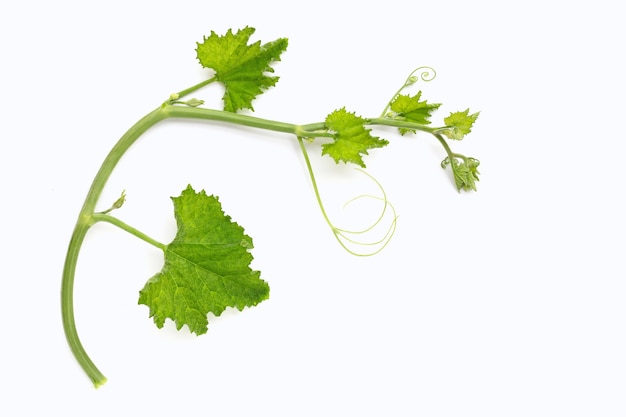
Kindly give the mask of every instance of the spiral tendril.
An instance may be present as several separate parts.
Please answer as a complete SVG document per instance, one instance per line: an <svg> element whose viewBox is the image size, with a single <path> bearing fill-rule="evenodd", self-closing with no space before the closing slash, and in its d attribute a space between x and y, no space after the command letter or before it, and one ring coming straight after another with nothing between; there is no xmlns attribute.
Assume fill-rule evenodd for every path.
<svg viewBox="0 0 626 417"><path fill-rule="evenodd" d="M371 199L379 201L383 203L378 216L365 227L358 230L351 230L338 227L331 221L327 213L323 204L308 154L301 137L298 137L298 141L305 160L318 205L326 222L329 226L339 244L349 253L356 256L371 256L380 252L384 249L391 239L396 230L397 216L395 209L388 199L382 186L377 180L364 170L358 169L357 170L369 177L376 185L381 192L380 196L365 194L359 195L347 201L343 206L345 208L358 200L365 199ZM391 211L392 219L389 226L384 231L382 238L369 240L365 236L362 240L357 238L370 233L373 233L388 215L389 210ZM359 252L351 248L351 245L371 248L371 250Z"/></svg>
<svg viewBox="0 0 626 417"><path fill-rule="evenodd" d="M359 195L347 201L343 206L345 208L360 199L371 199L383 202L382 207L377 217L367 226L359 230L350 230L337 227L330 222L328 223L336 238L344 249L350 253L357 256L371 256L376 254L383 250L390 241L395 232L398 218L394 207L388 199L384 190L380 183L368 173L359 169L357 170L366 175L374 182L381 192L381 196L366 194ZM386 217L388 210L391 210L392 219L388 227L384 231L383 236L377 240L359 240L355 237L374 232ZM372 250L365 252L358 252L349 248L346 242L354 245L366 247L373 247Z"/></svg>
<svg viewBox="0 0 626 417"><path fill-rule="evenodd" d="M436 72L433 67L425 66L421 66L412 71L407 80L413 78L414 76L415 80L412 84L419 79L423 81L428 82L432 81L436 76ZM419 73L418 76L414 74Z"/></svg>
<svg viewBox="0 0 626 417"><path fill-rule="evenodd" d="M429 82L433 80L436 76L436 72L433 67L427 66L420 66L412 71L408 76L403 84L393 95L386 105L381 114L380 117L383 118L388 116L388 111L394 101L403 90L408 87L414 84L421 79L421 80L425 82Z"/></svg>

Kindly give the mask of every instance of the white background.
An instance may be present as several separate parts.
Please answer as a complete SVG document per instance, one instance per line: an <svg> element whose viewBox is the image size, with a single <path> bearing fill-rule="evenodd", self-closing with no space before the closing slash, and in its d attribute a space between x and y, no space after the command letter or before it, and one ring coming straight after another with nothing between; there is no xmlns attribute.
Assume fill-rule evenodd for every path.
<svg viewBox="0 0 626 417"><path fill-rule="evenodd" d="M286 2L134 1L96 3L62 1L5 2L0 8L2 146L0 150L2 265L1 281L0 414L4 416L64 415L403 416L626 416L626 285L623 204L624 103L623 20L617 1L533 1L514 3L484 1ZM428 101L444 103L434 122L457 110L482 111L473 133L453 149L481 159L479 192L457 194L449 173L438 166L444 152L429 136L400 137L388 129L375 131L392 142L387 149L370 151L367 168L383 185L399 216L396 236L382 253L372 258L353 258L336 244L317 207L300 153L292 137L206 123L165 122L148 132L121 161L102 196L100 208L107 208L125 188L129 199L117 216L166 244L174 233L171 201L187 184L219 195L225 209L255 239L254 266L271 285L271 299L243 312L228 312L211 322L208 334L199 337L153 326L146 307L137 305L138 289L162 266L158 250L107 224L91 229L79 261L75 293L78 330L87 351L110 381L96 391L78 366L65 343L60 314L60 283L65 252L77 215L95 172L113 144L133 123L175 92L201 81L207 74L197 63L194 48L204 35L249 26L257 28L254 41L289 37L290 45L276 69L280 83L254 102L256 116L296 123L321 122L328 112L343 106L366 117L377 116L411 69L424 64L437 68L437 79L419 85ZM364 179L351 168L322 159L312 152L322 190L327 190L331 208L355 195ZM221 91L216 85L195 95L217 105Z"/></svg>

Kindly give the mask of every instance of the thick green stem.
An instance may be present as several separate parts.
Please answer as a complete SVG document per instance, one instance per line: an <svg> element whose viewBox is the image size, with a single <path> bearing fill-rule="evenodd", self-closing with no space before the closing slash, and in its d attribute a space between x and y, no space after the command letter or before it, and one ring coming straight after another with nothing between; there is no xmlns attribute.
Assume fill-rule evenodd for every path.
<svg viewBox="0 0 626 417"><path fill-rule="evenodd" d="M94 222L94 211L98 200L111 173L123 155L130 147L146 130L166 117L165 113L160 108L153 111L141 119L127 131L109 153L93 181L77 220L69 245L64 266L61 293L61 304L63 325L68 343L78 362L96 387L101 386L106 382L106 378L95 365L85 351L79 338L76 327L74 314L73 295L75 271L81 246L89 229Z"/></svg>
<svg viewBox="0 0 626 417"><path fill-rule="evenodd" d="M73 299L73 285L76 265L80 248L90 225L90 218L81 215L77 223L71 238L65 261L61 293L62 317L65 332L68 343L77 361L84 370L96 388L102 385L106 382L106 378L99 370L91 360L85 351L81 343L77 333L74 316Z"/></svg>
<svg viewBox="0 0 626 417"><path fill-rule="evenodd" d="M203 108L183 106L166 106L163 108L166 113L167 117L218 121L238 125L246 126L266 130L294 134L299 134L301 127L294 124L276 121L235 113L218 110Z"/></svg>

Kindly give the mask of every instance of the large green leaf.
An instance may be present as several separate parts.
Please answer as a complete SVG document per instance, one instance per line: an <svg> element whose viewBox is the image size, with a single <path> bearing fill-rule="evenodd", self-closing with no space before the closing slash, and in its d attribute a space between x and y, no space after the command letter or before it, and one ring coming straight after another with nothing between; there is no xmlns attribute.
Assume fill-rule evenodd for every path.
<svg viewBox="0 0 626 417"><path fill-rule="evenodd" d="M248 45L249 39L256 29L250 27L246 27L234 33L230 29L225 35L221 36L212 31L210 36L204 38L203 42L197 44L197 57L203 67L213 69L217 80L225 85L224 102L224 110L232 112L247 108L253 110L252 101L265 90L275 85L279 77L267 75L274 72L271 64L276 61L280 61L280 56L286 49L289 41L284 37L262 45L259 41Z"/></svg>
<svg viewBox="0 0 626 417"><path fill-rule="evenodd" d="M253 306L269 297L269 285L260 278L260 272L251 269L250 264L253 258L249 250L253 247L252 239L244 233L244 229L223 212L217 197L209 196L203 191L196 193L189 185L179 197L172 198L178 230L174 240L164 249L165 262L161 271L150 279L140 292L139 303L150 307L150 314L159 328L163 327L166 318L175 321L178 330L186 324L192 333L201 334L206 333L208 323L207 314L212 313L218 317L227 307L234 307L240 310L248 306Z"/></svg>

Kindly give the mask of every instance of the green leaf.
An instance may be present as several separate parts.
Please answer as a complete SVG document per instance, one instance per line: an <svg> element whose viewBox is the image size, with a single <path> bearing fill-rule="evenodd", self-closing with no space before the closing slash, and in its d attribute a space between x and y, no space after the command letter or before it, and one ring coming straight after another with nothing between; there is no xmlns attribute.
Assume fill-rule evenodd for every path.
<svg viewBox="0 0 626 417"><path fill-rule="evenodd" d="M260 272L252 270L249 266L253 258L249 251L253 246L251 238L244 233L244 229L223 212L217 197L209 196L203 191L196 193L189 185L178 197L172 198L174 205L174 212L178 227L177 233L174 239L164 250L165 262L161 271L150 279L140 292L139 303L149 307L151 316L159 329L163 326L166 318L172 319L179 330L186 324L192 332L198 335L206 333L208 323L207 314L212 313L217 317L228 307L234 307L241 310L246 307L255 305L269 297L269 285L260 278Z"/></svg>
<svg viewBox="0 0 626 417"><path fill-rule="evenodd" d="M255 32L254 28L246 27L235 34L229 29L225 35L221 36L212 31L210 36L204 38L203 43L198 43L196 51L198 60L203 67L213 69L217 80L225 85L224 102L224 110L234 112L243 109L253 110L252 101L265 90L275 85L280 77L265 75L275 71L270 65L276 61L280 61L280 55L287 47L288 41L285 37L262 45L259 41L248 45L249 38Z"/></svg>
<svg viewBox="0 0 626 417"><path fill-rule="evenodd" d="M480 180L478 179L479 172L477 169L480 163L476 158L451 158L447 157L442 161L441 165L444 169L448 165L450 165L452 169L457 189L459 191L463 190L468 191L472 190L476 191L476 182Z"/></svg>
<svg viewBox="0 0 626 417"><path fill-rule="evenodd" d="M459 140L463 139L465 135L469 134L474 123L479 115L479 112L471 114L469 114L469 108L464 111L452 113L443 120L447 128L442 129L442 133L446 135L449 138L455 140Z"/></svg>
<svg viewBox="0 0 626 417"><path fill-rule="evenodd" d="M432 113L442 105L439 103L429 103L425 100L420 100L422 92L420 91L413 96L400 94L392 101L390 108L396 114L395 118L396 118L424 125L427 125L431 123L429 119ZM399 133L404 134L410 132L415 132L415 130L401 128Z"/></svg>
<svg viewBox="0 0 626 417"><path fill-rule="evenodd" d="M387 140L372 136L369 129L364 126L367 120L347 111L343 108L333 112L327 116L325 123L326 127L334 133L333 142L322 145L322 155L327 154L333 158L337 163L340 161L354 163L364 168L366 167L362 159L362 155L367 155L369 149L383 147L389 144Z"/></svg>
<svg viewBox="0 0 626 417"><path fill-rule="evenodd" d="M199 99L193 98L183 103L184 104L190 107L197 107L205 103L204 102L204 101Z"/></svg>

